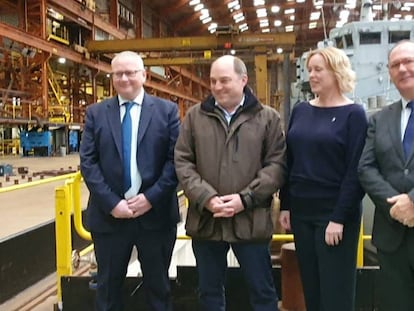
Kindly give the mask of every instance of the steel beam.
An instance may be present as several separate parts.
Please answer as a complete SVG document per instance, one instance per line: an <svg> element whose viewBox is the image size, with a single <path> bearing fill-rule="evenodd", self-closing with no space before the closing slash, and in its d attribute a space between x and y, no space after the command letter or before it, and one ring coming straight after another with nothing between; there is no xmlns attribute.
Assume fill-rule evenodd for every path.
<svg viewBox="0 0 414 311"><path fill-rule="evenodd" d="M126 50L131 50L141 52L170 51L177 50L192 50L224 49L225 44L230 43L229 47L233 49L241 49L252 48L258 46L263 46L282 47L286 50L293 47L297 38L294 33L281 33L279 34L253 34L223 35L214 36L216 35L193 37L180 37L158 38L129 39L119 40L110 40L88 41L85 47L92 53L114 53Z"/></svg>
<svg viewBox="0 0 414 311"><path fill-rule="evenodd" d="M219 57L212 57L208 59L201 57L162 57L156 58L150 57L152 58L143 58L145 66L168 66L191 65L209 65ZM281 54L273 54L267 57L267 62L283 62L285 56ZM246 63L250 62L254 62L254 55L252 54L247 57L243 56L238 56ZM292 52L290 58L293 62L294 56Z"/></svg>
<svg viewBox="0 0 414 311"><path fill-rule="evenodd" d="M60 10L64 11L65 14L70 13L78 19L84 20L85 22L89 23L111 35L119 39L126 37L126 32L120 30L115 26L110 24L102 18L97 14L87 8L83 9L80 3L75 1L50 0L49 0L47 0L47 4L51 4Z"/></svg>
<svg viewBox="0 0 414 311"><path fill-rule="evenodd" d="M67 59L77 63L81 63L90 67L100 70L104 72L111 72L111 68L109 64L100 61L90 60L85 59L83 55L67 47L55 44L43 39L23 31L18 28L0 22L0 36L2 36L31 47L33 47L49 54L64 57Z"/></svg>

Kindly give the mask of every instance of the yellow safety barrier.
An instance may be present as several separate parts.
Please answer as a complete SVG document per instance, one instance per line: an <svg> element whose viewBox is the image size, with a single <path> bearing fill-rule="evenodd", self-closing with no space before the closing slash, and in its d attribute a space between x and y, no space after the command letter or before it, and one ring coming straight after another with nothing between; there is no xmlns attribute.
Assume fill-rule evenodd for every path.
<svg viewBox="0 0 414 311"><path fill-rule="evenodd" d="M56 188L55 193L56 221L56 252L57 274L57 286L58 290L57 294L58 302L62 304L61 277L72 275L72 263L71 261L72 251L71 247L72 243L70 218L72 213L74 217L74 224L77 234L84 239L90 241L92 236L84 227L82 221L81 192L81 186L82 178L80 172L66 175L66 181L64 186ZM361 221L361 227L358 246L357 261L357 268L363 267L363 244L365 240L371 240L371 235L363 235L363 224ZM271 241L294 241L293 234L274 234ZM82 256L86 255L93 250L93 244L78 253ZM192 238L186 235L176 236L180 240L189 240ZM183 190L176 193L180 197L184 196ZM188 206L187 198L184 197L184 205ZM57 181L63 178L56 178Z"/></svg>

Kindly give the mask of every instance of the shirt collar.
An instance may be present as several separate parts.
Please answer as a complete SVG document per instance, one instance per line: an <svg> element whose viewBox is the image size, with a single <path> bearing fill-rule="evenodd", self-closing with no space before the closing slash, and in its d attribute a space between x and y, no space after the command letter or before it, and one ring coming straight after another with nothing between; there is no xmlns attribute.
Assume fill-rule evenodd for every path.
<svg viewBox="0 0 414 311"><path fill-rule="evenodd" d="M240 107L241 107L244 105L245 97L244 93L240 103L235 107L233 111L228 113L230 115L234 114L236 110ZM216 100L215 102L215 106L216 106L222 110L226 112L228 111L222 107Z"/></svg>
<svg viewBox="0 0 414 311"><path fill-rule="evenodd" d="M144 96L144 90L142 89L140 93L138 95L132 102L134 102L139 105L142 105ZM118 99L120 107L121 106L126 102L130 101L123 98L118 94Z"/></svg>

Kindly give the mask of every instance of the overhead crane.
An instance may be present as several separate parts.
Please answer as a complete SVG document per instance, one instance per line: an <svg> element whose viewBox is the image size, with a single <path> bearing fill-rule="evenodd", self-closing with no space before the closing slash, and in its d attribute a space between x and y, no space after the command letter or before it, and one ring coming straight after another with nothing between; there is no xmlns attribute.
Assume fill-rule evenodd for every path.
<svg viewBox="0 0 414 311"><path fill-rule="evenodd" d="M187 37L147 38L137 39L124 39L110 40L88 41L85 46L90 54L116 53L126 50L136 51L141 53L150 52L195 51L205 51L204 60L211 61L211 50L233 49L238 50L249 49L254 51L254 61L257 86L256 93L260 101L264 103L269 103L267 61L273 57L269 57L268 52L269 49L281 48L285 51L285 55L289 55L295 45L296 37L294 33L267 34L235 34L231 33L218 35ZM163 65L172 64L176 65L187 62L191 63L191 58L182 58L174 61L174 57L168 56L169 61L165 61ZM163 57L155 58L144 58L144 65L163 64ZM284 56L282 61L289 62L289 57ZM193 62L202 61L201 57Z"/></svg>

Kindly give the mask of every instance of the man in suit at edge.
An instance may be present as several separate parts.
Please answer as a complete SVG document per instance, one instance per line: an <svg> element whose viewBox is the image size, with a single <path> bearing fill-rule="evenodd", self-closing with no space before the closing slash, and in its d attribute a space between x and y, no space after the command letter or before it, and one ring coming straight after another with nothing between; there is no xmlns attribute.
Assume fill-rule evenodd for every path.
<svg viewBox="0 0 414 311"><path fill-rule="evenodd" d="M414 231L412 227L414 223L414 157L412 145L412 141L407 142L407 138L414 137L414 120L409 120L412 109L410 101L414 100L414 41L401 41L394 46L389 53L388 60L388 66L390 78L398 90L402 99L386 107L371 117L369 124L365 147L359 163L359 176L362 185L376 206L375 210L372 242L377 248L380 270L379 294L381 311L414 311ZM407 144L407 148L402 147Z"/></svg>
<svg viewBox="0 0 414 311"><path fill-rule="evenodd" d="M178 201L176 194L177 180L173 160L173 153L179 129L178 109L175 103L146 94L143 87L146 79L146 73L142 59L138 54L125 50L114 57L111 64L113 84L118 95L88 107L80 151L82 175L90 192L87 210L87 225L91 232L98 266L96 304L96 311L114 311L123 310L122 289L133 246L137 248L143 276L143 283L148 309L152 311L163 311L172 310L168 272L172 253L176 238L176 226L179 219ZM127 111L130 112L132 135L130 147L130 159L124 159L122 138L124 134L121 126ZM126 160L130 161L129 170L131 176L129 186L125 187L123 168ZM131 101L131 108L126 108Z"/></svg>

